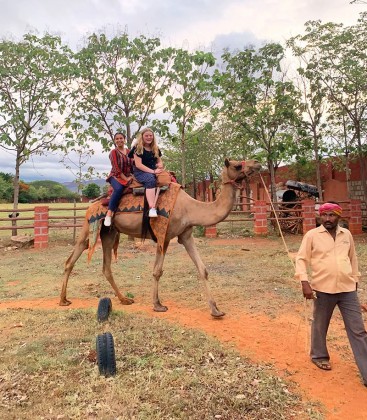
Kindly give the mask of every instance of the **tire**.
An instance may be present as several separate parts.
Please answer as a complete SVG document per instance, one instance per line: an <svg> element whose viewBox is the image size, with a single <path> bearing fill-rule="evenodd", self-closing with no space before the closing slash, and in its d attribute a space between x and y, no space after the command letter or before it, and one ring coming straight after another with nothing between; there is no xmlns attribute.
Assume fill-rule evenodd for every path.
<svg viewBox="0 0 367 420"><path fill-rule="evenodd" d="M112 302L110 298L107 297L105 298L100 299L98 306L97 313L97 320L100 322L107 321L112 310Z"/></svg>
<svg viewBox="0 0 367 420"><path fill-rule="evenodd" d="M96 343L97 362L98 364L100 374L106 377L115 376L116 374L116 362L115 355L114 342L112 334L108 332L97 336Z"/></svg>

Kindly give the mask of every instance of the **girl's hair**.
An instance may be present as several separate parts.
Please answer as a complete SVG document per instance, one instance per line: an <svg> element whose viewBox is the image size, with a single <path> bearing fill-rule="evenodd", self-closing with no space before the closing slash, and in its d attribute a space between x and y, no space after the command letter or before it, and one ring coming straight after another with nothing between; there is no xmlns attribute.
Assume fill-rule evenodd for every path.
<svg viewBox="0 0 367 420"><path fill-rule="evenodd" d="M153 135L153 141L151 144L152 151L155 157L159 159L159 151L155 135L153 131L149 128L147 127L140 131L137 137L136 149L136 153L139 155L143 154L143 148L144 150L143 141L143 135L144 133L150 131Z"/></svg>
<svg viewBox="0 0 367 420"><path fill-rule="evenodd" d="M115 141L115 139L117 135L122 135L124 139L125 141L126 139L126 137L124 133L122 132L116 132L113 137L113 142L116 146Z"/></svg>

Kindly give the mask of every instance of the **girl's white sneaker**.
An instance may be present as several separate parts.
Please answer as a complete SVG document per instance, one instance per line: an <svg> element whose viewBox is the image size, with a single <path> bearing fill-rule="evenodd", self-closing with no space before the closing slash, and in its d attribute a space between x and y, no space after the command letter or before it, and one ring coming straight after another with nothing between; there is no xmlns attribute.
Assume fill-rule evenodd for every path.
<svg viewBox="0 0 367 420"><path fill-rule="evenodd" d="M149 217L154 218L152 217L156 217L158 216L155 208L151 208L149 211Z"/></svg>

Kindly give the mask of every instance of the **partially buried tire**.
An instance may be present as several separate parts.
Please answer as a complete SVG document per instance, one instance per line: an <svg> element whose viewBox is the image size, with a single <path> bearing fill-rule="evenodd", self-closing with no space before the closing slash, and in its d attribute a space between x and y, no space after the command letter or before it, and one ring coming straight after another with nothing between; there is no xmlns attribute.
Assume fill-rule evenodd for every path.
<svg viewBox="0 0 367 420"><path fill-rule="evenodd" d="M108 332L102 334L97 336L96 343L97 362L98 364L100 374L106 376L104 377L115 376L116 374L116 364L115 355L114 342L112 334Z"/></svg>
<svg viewBox="0 0 367 420"><path fill-rule="evenodd" d="M107 321L112 310L112 303L110 298L107 297L105 298L100 299L97 311L97 320L100 322Z"/></svg>

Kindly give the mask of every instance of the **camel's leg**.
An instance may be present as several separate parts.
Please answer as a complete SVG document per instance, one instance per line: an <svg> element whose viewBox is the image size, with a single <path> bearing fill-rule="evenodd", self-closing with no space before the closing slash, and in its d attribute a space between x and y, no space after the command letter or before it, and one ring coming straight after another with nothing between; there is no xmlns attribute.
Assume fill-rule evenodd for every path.
<svg viewBox="0 0 367 420"><path fill-rule="evenodd" d="M71 304L71 301L68 300L66 296L67 294L67 286L69 277L74 266L76 262L82 254L84 250L88 249L89 243L89 232L88 221L85 221L81 232L74 247L73 251L67 260L65 264L64 273L64 277L60 296L60 300L59 305L62 306L66 306Z"/></svg>
<svg viewBox="0 0 367 420"><path fill-rule="evenodd" d="M178 242L184 245L185 248L198 270L199 276L202 281L203 286L205 295L211 310L211 315L216 318L222 317L226 314L219 310L211 294L208 283L208 273L206 268L199 254L195 244L194 239L192 235L192 227L178 236Z"/></svg>
<svg viewBox="0 0 367 420"><path fill-rule="evenodd" d="M101 237L103 252L103 273L111 285L116 295L122 304L128 305L133 304L134 300L123 296L119 290L115 282L113 277L111 268L112 256L112 252L116 244L116 240L119 234L114 228L107 228L102 225L101 232Z"/></svg>
<svg viewBox="0 0 367 420"><path fill-rule="evenodd" d="M156 258L154 263L153 276L153 307L154 311L161 312L166 312L168 309L168 307L161 304L159 297L158 286L159 280L163 273L162 267L163 267L164 260L168 246L169 242L164 244L163 252L162 254L157 244Z"/></svg>

